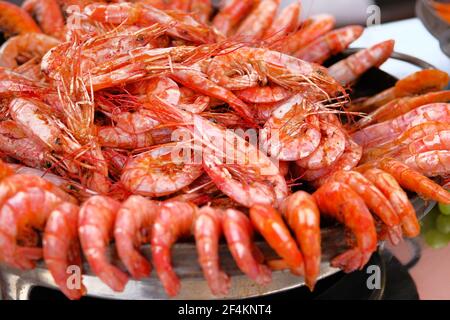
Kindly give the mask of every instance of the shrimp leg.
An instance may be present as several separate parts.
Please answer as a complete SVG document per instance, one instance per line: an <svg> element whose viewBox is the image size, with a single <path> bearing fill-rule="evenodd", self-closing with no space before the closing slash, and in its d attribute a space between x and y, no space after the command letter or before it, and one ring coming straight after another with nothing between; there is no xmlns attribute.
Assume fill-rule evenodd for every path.
<svg viewBox="0 0 450 320"><path fill-rule="evenodd" d="M246 104L238 98L230 91L216 84L210 80L203 73L193 70L183 70L172 73L171 77L176 81L193 90L228 103L245 121L252 125L255 125L253 118Z"/></svg>

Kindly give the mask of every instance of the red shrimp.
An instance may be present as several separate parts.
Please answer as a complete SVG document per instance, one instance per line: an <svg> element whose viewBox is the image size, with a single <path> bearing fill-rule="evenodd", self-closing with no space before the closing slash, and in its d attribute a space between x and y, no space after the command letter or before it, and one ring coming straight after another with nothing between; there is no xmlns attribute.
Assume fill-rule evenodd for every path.
<svg viewBox="0 0 450 320"><path fill-rule="evenodd" d="M356 239L356 243L354 247L334 258L331 263L333 267L338 267L349 273L364 267L377 247L377 236L374 221L370 213L363 200L358 194L345 184L334 182L329 182L318 189L313 195L322 214L334 218L351 230Z"/></svg>
<svg viewBox="0 0 450 320"><path fill-rule="evenodd" d="M123 291L128 281L128 276L121 270L109 262L107 252L109 244L113 238L114 226L117 213L120 207L120 203L113 199L102 196L93 196L81 206L78 223L78 228L80 240L84 255L94 273L106 284L115 291L119 292Z"/></svg>
<svg viewBox="0 0 450 320"><path fill-rule="evenodd" d="M199 263L203 270L203 273L213 294L216 295L227 295L230 289L231 281L228 275L220 269L219 258L219 241L223 231L222 226L221 211L210 207L204 207L199 212L195 220L193 229L196 241L196 245L199 258Z"/></svg>
<svg viewBox="0 0 450 320"><path fill-rule="evenodd" d="M73 287L69 286L70 273L68 273L69 267L76 266L82 271L82 255L78 235L78 221L79 207L69 203L63 203L52 211L47 221L44 233L43 244L43 253L45 264L52 275L56 283L63 293L71 300L77 300L86 294L86 289L82 282L81 278L79 283L80 287L76 287L77 283L72 283Z"/></svg>
<svg viewBox="0 0 450 320"><path fill-rule="evenodd" d="M314 198L306 192L298 191L284 200L281 210L288 224L294 231L304 259L305 279L306 283L311 290L313 290L318 277L320 273L321 253L320 213Z"/></svg>
<svg viewBox="0 0 450 320"><path fill-rule="evenodd" d="M240 270L257 283L261 285L266 285L271 282L271 271L268 267L261 263L258 258L262 255L259 250L253 242L253 227L248 217L241 212L233 209L228 209L223 214L222 223L224 232L230 251Z"/></svg>
<svg viewBox="0 0 450 320"><path fill-rule="evenodd" d="M170 249L180 237L191 235L193 222L198 209L194 205L184 202L166 202L161 205L160 212L153 225L151 237L153 263L156 269L158 276L168 295L172 297L177 295L180 289L180 281L174 271L172 265Z"/></svg>

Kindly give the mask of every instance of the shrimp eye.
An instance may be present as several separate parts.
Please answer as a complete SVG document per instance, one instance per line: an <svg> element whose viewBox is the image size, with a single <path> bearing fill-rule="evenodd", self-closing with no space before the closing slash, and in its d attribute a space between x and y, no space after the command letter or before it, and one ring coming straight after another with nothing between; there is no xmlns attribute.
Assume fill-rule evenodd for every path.
<svg viewBox="0 0 450 320"><path fill-rule="evenodd" d="M143 42L144 40L144 36L141 34L137 36L136 40L139 42Z"/></svg>

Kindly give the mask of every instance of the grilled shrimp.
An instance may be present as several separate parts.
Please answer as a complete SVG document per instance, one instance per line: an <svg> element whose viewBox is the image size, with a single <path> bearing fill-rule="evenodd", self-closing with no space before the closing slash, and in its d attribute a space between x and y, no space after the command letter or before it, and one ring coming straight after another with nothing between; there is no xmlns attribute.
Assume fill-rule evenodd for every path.
<svg viewBox="0 0 450 320"><path fill-rule="evenodd" d="M304 261L304 271L306 283L311 290L313 290L320 272L321 252L320 216L320 213L314 198L306 192L298 191L284 200L281 210L288 224L295 233L298 244L299 244Z"/></svg>
<svg viewBox="0 0 450 320"><path fill-rule="evenodd" d="M196 114L200 114L206 111L210 106L211 100L212 100L209 96L198 93L186 87L182 87L180 90L181 94L180 101L178 107L185 111L190 112Z"/></svg>
<svg viewBox="0 0 450 320"><path fill-rule="evenodd" d="M269 29L265 32L264 36L264 40L268 41L272 43L283 38L287 34L294 32L298 29L300 22L300 18L301 4L298 2L294 2L282 10L274 20Z"/></svg>
<svg viewBox="0 0 450 320"><path fill-rule="evenodd" d="M265 205L256 205L250 208L250 219L255 227L263 236L268 243L275 251L287 264L293 273L299 275L304 275L304 264L303 257L297 246L296 242L292 237L281 216L276 210L269 206Z"/></svg>
<svg viewBox="0 0 450 320"><path fill-rule="evenodd" d="M214 18L212 23L214 27L221 33L226 36L239 24L252 9L254 4L254 0L231 0L226 2L224 6L220 9L218 13Z"/></svg>
<svg viewBox="0 0 450 320"><path fill-rule="evenodd" d="M223 229L227 242L230 251L240 270L257 283L261 285L266 285L271 282L271 270L260 261L261 253L253 242L253 227L248 217L241 212L233 209L224 210L222 221Z"/></svg>
<svg viewBox="0 0 450 320"><path fill-rule="evenodd" d="M159 214L154 223L151 234L152 254L153 262L161 282L169 296L176 296L180 289L180 281L173 270L171 259L171 248L180 237L186 236L190 236L193 222L198 209L194 205L184 202L166 202L161 205Z"/></svg>
<svg viewBox="0 0 450 320"><path fill-rule="evenodd" d="M394 119L370 126L354 133L352 137L357 143L365 148L369 148L390 142L400 136L404 132L416 126L427 122L434 121L448 123L449 118L450 104L442 103L436 103L422 106Z"/></svg>
<svg viewBox="0 0 450 320"><path fill-rule="evenodd" d="M247 207L250 207L256 204L266 204L278 206L287 194L287 188L286 181L272 161L254 146L235 134L226 133L223 129L200 117L194 115L194 131L204 146L203 159L203 168L220 190L235 201ZM225 149L227 152L223 153Z"/></svg>
<svg viewBox="0 0 450 320"><path fill-rule="evenodd" d="M398 98L411 97L417 95L421 95L442 90L447 86L450 79L448 74L443 71L431 69L422 70L412 74L405 78L398 81L395 86L384 91L366 100L359 104L358 103L354 104L349 107L350 111L367 112L371 112L384 105Z"/></svg>
<svg viewBox="0 0 450 320"><path fill-rule="evenodd" d="M149 276L151 272L151 265L147 260L139 251L140 246L151 241L151 230L159 212L158 204L139 196L132 196L121 205L117 213L114 230L114 237L116 242L116 246L119 257L125 265L132 276L136 279L140 279Z"/></svg>
<svg viewBox="0 0 450 320"><path fill-rule="evenodd" d="M412 142L406 146L397 150L392 156L400 160L423 153L432 151L441 150L450 150L450 130L442 130L418 139Z"/></svg>
<svg viewBox="0 0 450 320"><path fill-rule="evenodd" d="M115 123L116 127L128 133L137 135L145 133L150 131L154 129L159 125L159 121L156 120L154 115L152 111L147 109L142 108L134 112L121 112L116 114L112 113L111 118Z"/></svg>
<svg viewBox="0 0 450 320"><path fill-rule="evenodd" d="M389 40L358 52L332 66L328 70L330 75L343 86L349 85L356 80L369 69L373 67L377 67L384 63L391 55L394 49L395 42L393 40Z"/></svg>
<svg viewBox="0 0 450 320"><path fill-rule="evenodd" d="M4 1L0 1L0 31L4 33L8 37L13 35L33 32L40 33L41 31L30 15L25 11L19 7L14 4Z"/></svg>
<svg viewBox="0 0 450 320"><path fill-rule="evenodd" d="M130 84L127 89L129 90L131 89L133 94L140 94L145 96L148 98L146 99L150 104L154 97L158 97L159 99L163 100L168 103L175 105L179 104L181 94L180 89L176 82L169 78L165 77L156 77L151 79L140 82Z"/></svg>
<svg viewBox="0 0 450 320"><path fill-rule="evenodd" d="M321 143L315 151L305 159L297 160L297 165L308 170L316 170L331 166L344 154L346 145L346 136L340 128L325 122L321 122L320 126L322 134L321 137Z"/></svg>
<svg viewBox="0 0 450 320"><path fill-rule="evenodd" d="M212 5L210 0L191 0L190 6L190 10L195 17L202 23L206 23L208 22L213 9Z"/></svg>
<svg viewBox="0 0 450 320"><path fill-rule="evenodd" d="M170 14L166 12L145 4L137 3L113 3L111 4L95 4L86 7L83 12L90 20L105 23L109 23L117 25L125 24L129 25L133 25L137 24L145 26L150 26L156 23L163 25L169 26L167 33L174 37L194 42L198 44L210 42L212 34L210 29L187 16L178 17L174 14Z"/></svg>
<svg viewBox="0 0 450 320"><path fill-rule="evenodd" d="M199 263L203 270L203 273L208 283L209 287L214 295L227 295L231 285L231 281L228 275L220 269L219 258L219 241L223 232L222 227L222 215L221 210L210 207L204 207L199 210L194 222L193 231L196 241L196 245L199 258Z"/></svg>
<svg viewBox="0 0 450 320"><path fill-rule="evenodd" d="M38 244L38 237L35 231L44 231L47 220L52 211L64 202L63 200L51 192L34 187L30 187L16 193L4 202L0 210L0 260L9 265L24 270L34 269L36 261L42 258L42 249L36 247Z"/></svg>
<svg viewBox="0 0 450 320"><path fill-rule="evenodd" d="M265 124L261 134L262 147L272 156L284 161L293 161L307 158L319 147L322 137L317 117L314 114L316 110L316 106L303 97L299 93L291 98L279 104Z"/></svg>
<svg viewBox="0 0 450 320"><path fill-rule="evenodd" d="M212 81L230 90L241 90L256 86L260 83L267 83L269 80L276 84L293 90L302 91L317 95L324 98L335 95L343 90L335 80L329 76L327 70L320 66L306 62L288 55L266 49L242 47L223 53L213 58L208 69L208 75Z"/></svg>
<svg viewBox="0 0 450 320"><path fill-rule="evenodd" d="M360 129L372 124L394 119L419 107L430 104L450 101L450 91L441 91L437 92L433 92L423 95L396 99L382 106L367 116L357 122L357 123L351 127L355 129Z"/></svg>
<svg viewBox="0 0 450 320"><path fill-rule="evenodd" d="M2 207L6 201L17 193L32 188L37 188L44 191L49 192L53 194L64 201L76 204L77 200L72 197L59 188L52 183L40 177L31 175L20 174L17 174L6 177L0 181L0 207Z"/></svg>
<svg viewBox="0 0 450 320"><path fill-rule="evenodd" d="M349 45L360 37L364 29L360 26L348 26L331 31L298 51L293 55L298 58L310 62L322 64L332 56L342 52L349 47Z"/></svg>
<svg viewBox="0 0 450 320"><path fill-rule="evenodd" d="M110 126L108 127L103 127L99 128L98 133L99 142L101 146L105 147L134 150L135 149L142 149L147 148L156 144L152 131L150 131L139 133L131 133L122 129L119 127ZM170 136L169 138L167 142L170 142Z"/></svg>
<svg viewBox="0 0 450 320"><path fill-rule="evenodd" d="M220 190L237 202L249 207L257 203L262 203L276 205L287 195L287 187L285 179L279 174L279 170L273 162L254 146L236 134L228 132L223 128L198 115L193 115L166 103L156 99L152 109L168 122L181 124L187 128L194 139L195 145L201 147L203 158L203 168Z"/></svg>
<svg viewBox="0 0 450 320"><path fill-rule="evenodd" d="M57 0L27 0L22 4L22 8L26 11L32 16L34 16L37 21L43 32L56 38L64 40L65 23L64 18L58 3Z"/></svg>
<svg viewBox="0 0 450 320"><path fill-rule="evenodd" d="M329 176L335 172L342 170L348 171L351 170L357 166L361 158L362 154L362 148L357 144L350 139L346 140L346 148L344 153L335 163L328 167L320 169L314 170L308 170L303 173L302 179L309 181L314 182L314 184L319 186L323 184L329 177Z"/></svg>
<svg viewBox="0 0 450 320"><path fill-rule="evenodd" d="M12 122L15 125L13 130L4 124L7 122L5 121L0 124L0 151L4 154L9 156L17 160L26 165L33 167L40 167L45 165L47 155L45 149L30 139L26 137L25 133L21 130L20 136L14 132L18 127L16 123Z"/></svg>
<svg viewBox="0 0 450 320"><path fill-rule="evenodd" d="M94 196L85 202L81 207L79 215L78 226L79 235L84 255L94 273L106 284L112 289L119 292L123 291L128 281L128 276L117 267L111 264L108 260L107 254L108 246L113 237L114 228L117 212L120 207L120 203L113 199L102 196Z"/></svg>
<svg viewBox="0 0 450 320"><path fill-rule="evenodd" d="M211 45L191 46L181 46L164 48L140 47L127 49L125 54L118 56L108 56L108 59L83 70L83 83L88 83L94 91L98 91L102 89L118 86L142 80L149 76L157 76L176 69L185 68L212 55L216 52L223 50L222 44L209 44ZM72 59L79 64L84 61L79 56L79 52L73 49L78 46L69 46L70 43L65 43L51 50L42 58L41 69L50 79L57 80L60 76L62 66L70 69L71 64L67 64L67 59ZM86 47L93 39L88 39L81 43L81 47Z"/></svg>
<svg viewBox="0 0 450 320"><path fill-rule="evenodd" d="M294 94L289 90L277 85L269 85L271 84L261 87L259 86L245 89L234 92L237 97L246 103L263 104L275 103L280 102L289 98ZM260 107L259 105L256 107Z"/></svg>
<svg viewBox="0 0 450 320"><path fill-rule="evenodd" d="M175 143L168 144L157 146L149 151L140 154L128 162L122 172L121 181L128 191L145 196L157 197L172 194L182 189L190 184L203 174L202 164L196 164L192 153L187 162L174 161L173 156L182 149L182 145ZM185 161L185 159L179 159Z"/></svg>
<svg viewBox="0 0 450 320"><path fill-rule="evenodd" d="M0 66L13 69L18 67L20 63L23 64L27 61L34 59L40 60L50 49L60 44L60 41L50 36L39 33L27 33L19 35L10 38L0 47Z"/></svg>
<svg viewBox="0 0 450 320"><path fill-rule="evenodd" d="M402 237L402 231L399 217L382 192L371 182L360 173L353 171L338 171L331 176L329 181L334 181L346 184L362 198L368 207L383 223L387 230L389 238L393 244L398 244Z"/></svg>
<svg viewBox="0 0 450 320"><path fill-rule="evenodd" d="M17 124L27 135L30 138L34 141L48 148L53 151L60 151L62 142L61 137L62 133L54 119L42 111L46 109L50 112L49 107L39 101L30 99L16 98L10 102L10 115Z"/></svg>
<svg viewBox="0 0 450 320"><path fill-rule="evenodd" d="M47 221L44 233L43 244L43 255L46 266L54 278L55 282L64 294L70 299L77 300L86 294L86 289L81 282L78 289L75 285L73 288L68 286L69 275L68 271L70 266L77 266L82 271L82 257L81 248L79 243L78 230L78 221L79 207L69 203L63 203L54 209L51 213Z"/></svg>
<svg viewBox="0 0 450 320"><path fill-rule="evenodd" d="M446 176L450 166L450 152L447 150L436 150L418 154L405 158L403 161L407 166L424 175L429 177Z"/></svg>
<svg viewBox="0 0 450 320"><path fill-rule="evenodd" d="M227 103L247 122L250 124L254 124L254 120L246 104L238 98L230 91L223 87L216 84L206 77L207 76L196 70L183 70L172 73L171 77L176 81L191 89L213 98L218 99Z"/></svg>
<svg viewBox="0 0 450 320"><path fill-rule="evenodd" d="M261 0L254 9L240 25L235 34L243 36L249 40L259 40L270 27L275 18L280 2L280 0Z"/></svg>
<svg viewBox="0 0 450 320"><path fill-rule="evenodd" d="M17 96L17 94L25 96L27 95L36 96L40 97L46 94L50 91L46 85L39 82L7 68L0 67L0 98L8 98L12 97Z"/></svg>
<svg viewBox="0 0 450 320"><path fill-rule="evenodd" d="M450 126L448 124L435 121L430 121L413 127L407 130L401 135L396 139L390 142L381 145L377 147L367 148L364 150L364 154L361 163L365 163L382 158L389 156L406 146L415 141L434 134L440 131L445 130L450 130Z"/></svg>
<svg viewBox="0 0 450 320"><path fill-rule="evenodd" d="M408 196L402 189L394 177L386 172L379 169L370 169L364 172L364 176L368 179L383 193L399 216L404 234L408 237L417 237L420 233L420 226L417 219L414 208L410 202Z"/></svg>
<svg viewBox="0 0 450 320"><path fill-rule="evenodd" d="M357 193L345 184L336 182L329 182L320 187L313 195L322 214L329 216L334 218L348 227L356 238L356 243L354 247L334 258L331 262L332 266L341 268L346 272L352 272L364 267L377 247L377 236L374 221L369 211L364 202Z"/></svg>
<svg viewBox="0 0 450 320"><path fill-rule="evenodd" d="M271 48L276 51L291 55L293 54L310 43L333 29L336 23L335 17L327 14L319 14L311 17L302 23L298 31L281 39L283 41L278 41L274 43Z"/></svg>
<svg viewBox="0 0 450 320"><path fill-rule="evenodd" d="M423 176L418 172L412 169L408 166L396 160L387 158L380 161L379 167L393 176L398 182L404 188L415 192L427 199L431 199L446 204L450 203L450 193L431 180Z"/></svg>

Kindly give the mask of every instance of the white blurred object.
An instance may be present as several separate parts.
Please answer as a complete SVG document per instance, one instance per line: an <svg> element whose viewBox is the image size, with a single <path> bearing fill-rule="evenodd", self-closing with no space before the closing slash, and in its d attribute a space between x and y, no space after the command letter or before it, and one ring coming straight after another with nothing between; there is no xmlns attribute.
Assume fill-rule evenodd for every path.
<svg viewBox="0 0 450 320"><path fill-rule="evenodd" d="M374 0L301 0L302 8L302 17L309 17L309 16L321 13L326 13L333 14L336 18L340 25L345 24L365 24L368 16L367 10L369 6L374 4ZM282 0L282 6L285 6L296 1L290 0Z"/></svg>
<svg viewBox="0 0 450 320"><path fill-rule="evenodd" d="M415 18L396 22L384 24L367 28L360 39L351 45L353 47L368 47L385 40L392 39L396 40L395 51L411 55L421 59L433 65L437 68L450 73L450 60L441 50L438 41L428 32L419 19ZM418 70L407 64L396 61L390 60L382 66L382 69L399 77L404 77Z"/></svg>

